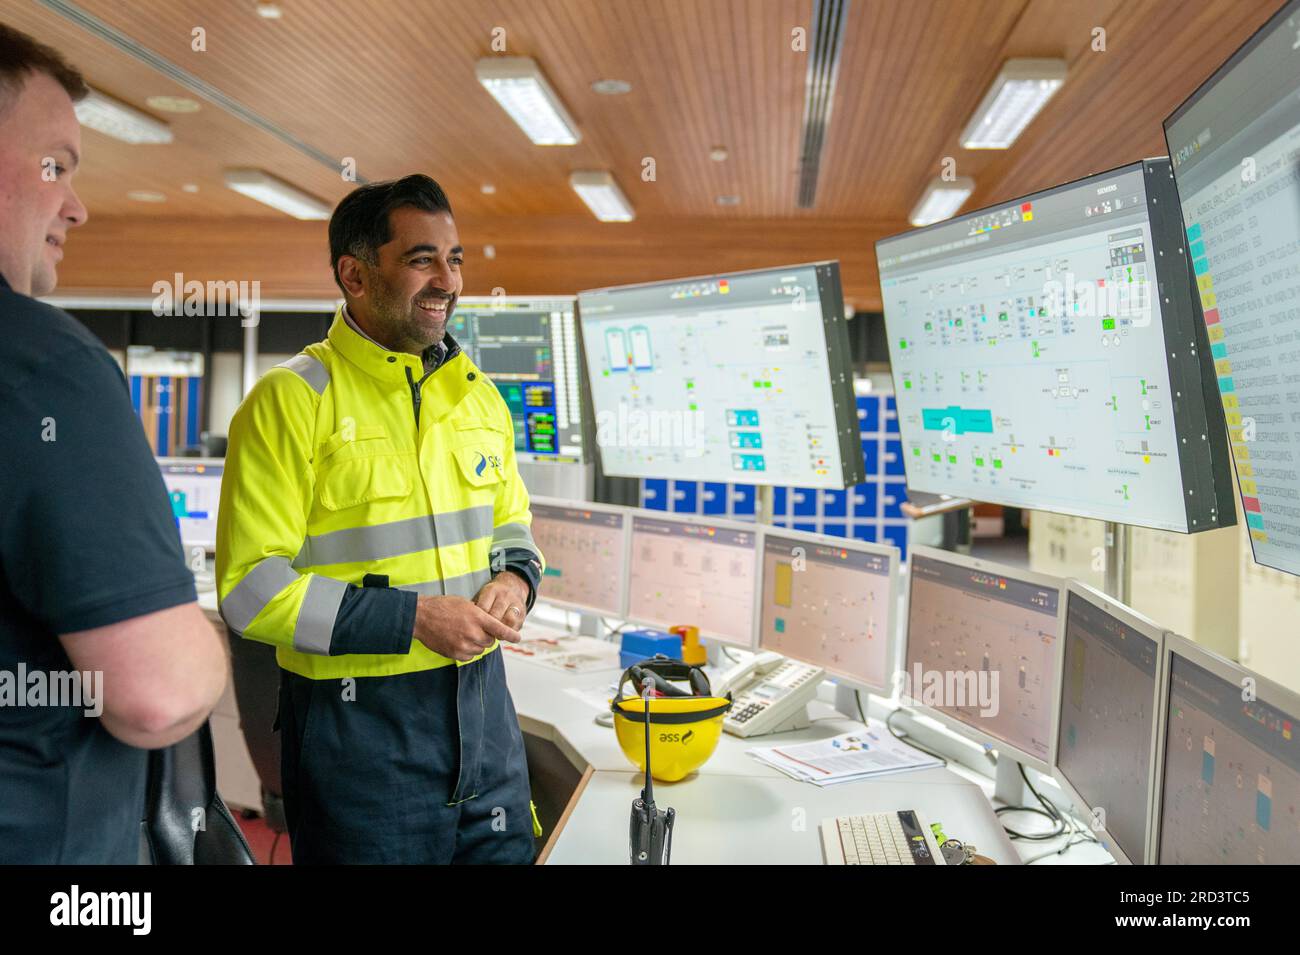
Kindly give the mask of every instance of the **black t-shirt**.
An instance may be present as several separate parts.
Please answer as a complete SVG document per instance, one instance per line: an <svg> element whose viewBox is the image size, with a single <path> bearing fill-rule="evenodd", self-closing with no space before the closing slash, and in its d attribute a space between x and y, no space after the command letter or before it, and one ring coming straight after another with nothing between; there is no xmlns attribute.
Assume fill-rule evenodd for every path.
<svg viewBox="0 0 1300 955"><path fill-rule="evenodd" d="M72 665L57 635L100 627L196 600L193 576L186 565L163 481L131 402L124 375L100 342L65 312L13 292L0 275L0 863L137 863L146 774L146 751L116 741L87 710L94 710L92 694L76 692ZM100 675L89 686L99 694Z"/></svg>

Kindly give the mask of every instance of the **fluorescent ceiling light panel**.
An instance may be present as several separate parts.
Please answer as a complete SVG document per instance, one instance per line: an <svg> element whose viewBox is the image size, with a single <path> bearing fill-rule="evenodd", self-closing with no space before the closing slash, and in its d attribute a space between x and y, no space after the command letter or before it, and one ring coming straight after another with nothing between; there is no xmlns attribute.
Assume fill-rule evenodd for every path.
<svg viewBox="0 0 1300 955"><path fill-rule="evenodd" d="M1058 59L1011 59L1006 62L962 134L961 145L967 149L1007 149L1062 86L1066 75L1066 61Z"/></svg>
<svg viewBox="0 0 1300 955"><path fill-rule="evenodd" d="M282 181L259 170L247 169L236 169L225 172L225 182L228 188L300 220L326 220L330 218L331 208L321 201Z"/></svg>
<svg viewBox="0 0 1300 955"><path fill-rule="evenodd" d="M124 103L95 90L91 90L88 95L75 105L76 116L81 125L88 127L118 140L131 144L167 144L173 142L173 135L168 125Z"/></svg>
<svg viewBox="0 0 1300 955"><path fill-rule="evenodd" d="M581 171L570 174L571 186L596 217L601 222L623 222L632 221L635 217L635 212L610 173L606 171Z"/></svg>
<svg viewBox="0 0 1300 955"><path fill-rule="evenodd" d="M573 145L581 139L576 125L552 89L534 60L528 57L491 57L478 60L475 72L479 81L535 145Z"/></svg>
<svg viewBox="0 0 1300 955"><path fill-rule="evenodd" d="M974 180L968 177L959 177L951 181L938 178L930 182L925 192L910 215L910 222L915 226L924 226L947 219L956 213L974 191Z"/></svg>

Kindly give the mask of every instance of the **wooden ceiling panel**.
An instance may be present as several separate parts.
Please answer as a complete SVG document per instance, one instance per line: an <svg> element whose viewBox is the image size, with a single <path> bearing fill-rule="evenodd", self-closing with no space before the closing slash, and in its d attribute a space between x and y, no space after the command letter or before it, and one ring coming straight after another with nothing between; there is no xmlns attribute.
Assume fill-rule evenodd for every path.
<svg viewBox="0 0 1300 955"><path fill-rule="evenodd" d="M129 56L95 38L31 0L9 0L0 14L5 22L55 47L84 72L90 85L171 125L176 140L170 145L127 145L90 129L83 129L84 163L74 182L92 217L127 216L146 218L253 216L264 214L266 208L225 188L221 172L227 167L254 166L270 170L327 201L334 202L348 191L338 177L263 132L206 103L196 114L157 114L145 105L146 98L157 95L194 97L186 89ZM139 203L126 198L132 190L161 192L167 197L164 203ZM197 193L182 192L181 185L188 183L200 186Z"/></svg>
<svg viewBox="0 0 1300 955"><path fill-rule="evenodd" d="M862 309L879 309L873 249L875 240L898 229L896 223L788 220L778 228L769 220L645 219L604 232L592 230L587 216L550 218L545 229L539 229L535 217L493 217L487 221L460 216L457 227L467 244L464 295L487 295L500 288L510 295L567 294L595 286L766 267L825 259L840 259L846 299ZM206 222L177 221L165 232L144 221L120 218L95 220L70 237L59 293L96 294L113 290L130 297L150 296L153 283L181 272L188 281L259 281L262 298L333 298L338 293L331 279L325 223L280 219L251 221L246 232L210 228ZM480 254L483 241L494 244L497 256L489 261Z"/></svg>
<svg viewBox="0 0 1300 955"><path fill-rule="evenodd" d="M852 10L816 212L827 215L905 218L921 194L927 180L939 175L942 156L955 154L943 148L955 128L965 124L997 69L989 70L1024 7L1024 0L974 0L968 3L884 3L857 5Z"/></svg>
<svg viewBox="0 0 1300 955"><path fill-rule="evenodd" d="M807 22L807 3L784 0L757 5L745 0L676 0L658 5L636 0L472 3L334 0L282 3L283 19L261 20L250 3L213 4L199 0L146 5L157 14L142 18L140 6L113 0L83 0L81 7L325 152L358 159L358 173L368 178L387 178L418 170L436 176L454 197L458 209L531 215L576 214L584 210L566 182L571 170L610 168L640 214L776 215L792 206L806 57L789 50L790 29ZM506 55L533 55L577 122L584 139L573 147L534 147L475 80L474 62L491 54L494 29L505 30ZM609 77L630 81L632 93L605 98L591 91L592 81ZM734 158L725 170L707 160L714 144L726 144ZM718 208L713 201L723 188L743 196L741 208ZM191 51L191 31L198 25L206 30L207 52ZM640 177L645 156L656 159L655 182ZM480 197L484 181L497 187L494 197Z"/></svg>
<svg viewBox="0 0 1300 955"><path fill-rule="evenodd" d="M978 187L970 208L1002 201L1144 158L1167 154L1161 123L1185 98L1278 8L1277 0L1181 0L1177 3L1147 2L1117 2L1100 25L1106 28L1106 51L1096 53L1087 44L1073 56L1065 86L1012 149L998 154L977 177ZM1043 39L1054 21L1043 9L1037 35ZM1091 29L1085 18L1076 22L1075 32ZM1047 9L1053 0L1033 0Z"/></svg>
<svg viewBox="0 0 1300 955"><path fill-rule="evenodd" d="M498 258L470 260L471 286L537 293L708 272L827 257L842 259L847 298L860 308L880 307L872 241L906 226L906 217L947 155L978 184L967 208L996 202L1163 151L1161 120L1278 7L1279 0L853 0L813 210L796 208L807 54L791 49L791 30L810 26L813 0L278 0L281 20L259 18L252 0L76 0L78 6L330 158L354 157L360 174L372 180L425 171L447 187L472 254L492 242ZM198 114L163 117L177 134L169 147L126 146L87 130L78 187L91 211L91 225L74 236L63 268L65 289L113 285L102 262L116 263L124 289L181 261L214 277L245 277L253 265L265 273L264 294L331 294L320 226L294 223L223 187L222 170L235 166L260 167L333 204L352 187L332 162L324 162L205 100ZM64 51L95 86L144 110L147 96L195 94L36 0L4 0L3 19ZM1006 58L1026 56L1062 56L1070 66L1065 86L1010 151L963 151L957 138ZM582 142L572 147L533 147L476 81L474 62L491 54L494 28L505 30L506 54L534 56L581 129ZM638 212L632 225L595 223L567 184L570 171L610 169ZM593 80L626 79L633 91L613 98L592 92ZM163 191L167 202L149 206L124 198L129 190ZM206 52L191 49L192 29L206 30ZM1106 29L1106 51L1091 49L1093 28ZM127 255L156 259L134 269L122 261ZM719 144L730 152L725 163L707 158ZM654 159L654 179L641 177L645 158ZM740 196L737 206L718 206L719 195Z"/></svg>

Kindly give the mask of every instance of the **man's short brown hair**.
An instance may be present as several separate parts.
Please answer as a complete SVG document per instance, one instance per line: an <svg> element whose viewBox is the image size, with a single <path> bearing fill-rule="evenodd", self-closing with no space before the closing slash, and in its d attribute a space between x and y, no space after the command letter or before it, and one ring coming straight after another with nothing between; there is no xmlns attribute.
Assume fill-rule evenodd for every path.
<svg viewBox="0 0 1300 955"><path fill-rule="evenodd" d="M11 27L0 22L0 113L4 112L30 75L45 73L58 82L74 102L81 100L89 91L81 73L70 65L56 50Z"/></svg>

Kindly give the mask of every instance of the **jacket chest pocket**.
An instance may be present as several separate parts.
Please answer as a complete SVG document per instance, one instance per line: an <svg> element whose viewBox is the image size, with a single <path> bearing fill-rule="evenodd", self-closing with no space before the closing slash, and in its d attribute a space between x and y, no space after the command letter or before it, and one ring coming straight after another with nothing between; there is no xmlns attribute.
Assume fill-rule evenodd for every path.
<svg viewBox="0 0 1300 955"><path fill-rule="evenodd" d="M415 462L414 454L396 451L383 426L351 426L327 438L319 450L318 500L325 509L335 511L376 501L404 499L411 494L413 486L412 470Z"/></svg>
<svg viewBox="0 0 1300 955"><path fill-rule="evenodd" d="M474 489L488 490L494 493L497 487L504 478L503 472L506 443L509 437L499 426L487 419L469 418L454 422L451 452L460 481Z"/></svg>

